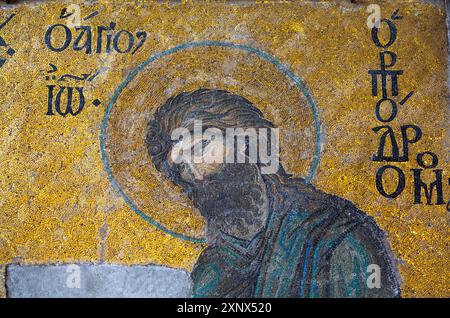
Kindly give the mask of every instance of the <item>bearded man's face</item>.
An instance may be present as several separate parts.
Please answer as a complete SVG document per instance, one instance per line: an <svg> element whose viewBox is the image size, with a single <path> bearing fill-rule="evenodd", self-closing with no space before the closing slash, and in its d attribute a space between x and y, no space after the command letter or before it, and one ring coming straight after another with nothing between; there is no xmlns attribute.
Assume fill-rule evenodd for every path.
<svg viewBox="0 0 450 318"><path fill-rule="evenodd" d="M197 142L203 143L203 150L199 160L186 162L174 163L172 153L169 154L168 162L176 171L182 181L181 185L190 196L195 206L206 219L209 227L243 239L251 239L257 231L263 227L267 217L268 205L265 186L258 165L250 163L222 163L212 162L207 158L212 152L225 154L224 144L200 139L192 142L188 145L177 145L182 147L194 149Z"/></svg>

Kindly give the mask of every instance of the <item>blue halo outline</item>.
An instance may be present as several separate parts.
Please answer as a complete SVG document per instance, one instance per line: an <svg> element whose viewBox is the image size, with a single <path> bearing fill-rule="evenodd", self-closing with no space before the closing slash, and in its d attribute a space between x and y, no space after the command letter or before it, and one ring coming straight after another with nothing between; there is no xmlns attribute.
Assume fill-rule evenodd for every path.
<svg viewBox="0 0 450 318"><path fill-rule="evenodd" d="M178 45L170 49L154 54L150 58L143 62L132 72L127 77L118 87L114 93L105 111L101 126L100 139L101 156L105 170L112 185L115 190L125 201L130 208L138 215L157 228L170 235L176 238L196 243L206 243L206 239L187 236L170 230L143 213L123 191L117 182L113 175L106 152L105 141L105 134L111 111L119 95L128 84L141 70L151 63L158 59L183 50L201 47L223 47L241 50L251 53L272 64L287 77L294 82L306 98L308 105L312 112L313 116L314 125L316 133L314 154L309 174L305 179L306 182L310 183L314 177L319 163L322 140L317 106L311 94L301 78L296 75L277 59L263 51L246 45L236 44L228 42L214 41L203 41L199 42L189 42Z"/></svg>

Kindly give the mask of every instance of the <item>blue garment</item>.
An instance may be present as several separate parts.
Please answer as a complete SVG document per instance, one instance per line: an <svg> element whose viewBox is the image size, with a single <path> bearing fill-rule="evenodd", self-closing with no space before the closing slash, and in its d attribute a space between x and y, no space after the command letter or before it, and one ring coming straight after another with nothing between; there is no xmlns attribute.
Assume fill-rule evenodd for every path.
<svg viewBox="0 0 450 318"><path fill-rule="evenodd" d="M321 193L318 201L313 204L300 205L313 207L311 211L298 209L300 204L283 204L278 211L274 200L265 228L252 241L245 241L223 234L221 240L205 249L199 259L192 274L194 285L194 297L375 297L400 297L400 289L397 281L393 258L384 235L372 218L367 216L348 201ZM379 267L379 273L371 271L371 263ZM380 285L369 283L378 278L372 275L379 275ZM287 207L297 206L285 213L281 211Z"/></svg>

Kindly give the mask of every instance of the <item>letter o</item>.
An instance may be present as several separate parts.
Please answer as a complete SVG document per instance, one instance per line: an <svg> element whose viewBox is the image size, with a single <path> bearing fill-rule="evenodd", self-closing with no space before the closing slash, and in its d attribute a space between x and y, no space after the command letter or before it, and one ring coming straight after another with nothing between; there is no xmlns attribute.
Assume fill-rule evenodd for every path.
<svg viewBox="0 0 450 318"><path fill-rule="evenodd" d="M425 152L424 152L417 154L417 162L422 168L429 169L434 168L436 167L438 163L438 159L437 155L432 152L427 151ZM427 165L424 161L424 157L425 155L429 155L432 159L432 163Z"/></svg>
<svg viewBox="0 0 450 318"><path fill-rule="evenodd" d="M402 170L399 168L395 166L391 165L386 165L378 169L378 170L376 174L376 185L378 192L382 195L387 198L394 198L401 194L405 187L405 176ZM383 178L384 172L388 169L392 169L397 172L398 176L398 179L397 186L394 192L390 193L387 193L384 188L383 183Z"/></svg>
<svg viewBox="0 0 450 318"><path fill-rule="evenodd" d="M113 43L114 48L117 52L122 53L127 53L130 51L134 44L134 36L129 31L125 30L121 30L114 36ZM128 46L126 50L122 51L120 50L119 45L120 34L125 33L128 35Z"/></svg>
<svg viewBox="0 0 450 318"><path fill-rule="evenodd" d="M397 35L397 30L395 24L390 20L384 18L380 21L387 23L390 33L389 41L385 44L383 45L380 41L379 37L378 36L378 32L379 28L375 27L373 27L371 31L372 39L374 43L377 47L385 48L385 49L389 47L395 42ZM380 27L381 29L381 24Z"/></svg>
<svg viewBox="0 0 450 318"><path fill-rule="evenodd" d="M396 116L398 112L398 109L396 103L392 99L388 98L384 99L381 99L377 102L375 112L377 119L381 122L389 122L393 120ZM391 112L390 116L386 119L383 118L380 113L380 109L381 105L384 101L389 101L391 105Z"/></svg>
<svg viewBox="0 0 450 318"><path fill-rule="evenodd" d="M69 45L72 39L72 34L70 29L66 26L62 24L56 24L51 26L47 29L47 30L45 34L45 42L48 48L53 51L60 52L66 49ZM63 27L65 31L65 40L62 46L58 48L54 47L53 46L51 42L51 36L54 29L59 26Z"/></svg>

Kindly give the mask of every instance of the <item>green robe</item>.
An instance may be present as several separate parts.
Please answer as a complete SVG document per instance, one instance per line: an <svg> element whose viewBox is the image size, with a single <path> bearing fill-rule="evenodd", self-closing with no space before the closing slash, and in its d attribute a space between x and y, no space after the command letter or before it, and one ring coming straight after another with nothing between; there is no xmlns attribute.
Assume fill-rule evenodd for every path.
<svg viewBox="0 0 450 318"><path fill-rule="evenodd" d="M294 180L295 184L290 181L269 180L271 211L264 229L250 241L245 241L223 234L221 239L205 249L201 255L192 273L194 297L382 297L400 297L400 292L393 257L384 234L375 223L373 219L357 209L353 204L335 196L328 195L302 183L298 180ZM381 285L370 284L378 273L374 273L371 264L378 266Z"/></svg>

